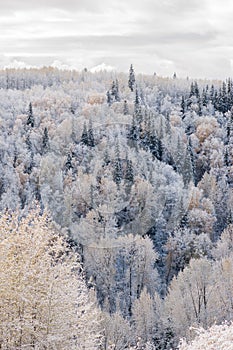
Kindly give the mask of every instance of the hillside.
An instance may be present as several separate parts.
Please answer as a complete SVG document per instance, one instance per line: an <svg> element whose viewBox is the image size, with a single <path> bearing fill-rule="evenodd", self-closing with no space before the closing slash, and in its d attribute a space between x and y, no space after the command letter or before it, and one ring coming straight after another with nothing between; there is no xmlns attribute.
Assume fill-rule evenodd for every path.
<svg viewBox="0 0 233 350"><path fill-rule="evenodd" d="M52 68L32 69L8 69L0 71L0 207L2 213L17 213L19 220L28 216L36 208L42 214L48 212L56 228L65 238L67 243L80 257L80 262L84 270L87 287L95 290L98 303L102 313L104 334L102 349L125 349L137 345L138 349L154 348L164 350L176 347L181 337L194 338L190 326L209 327L232 319L232 306L233 288L231 276L233 268L232 241L233 233L233 80L215 81L169 78L137 74L131 64L129 74L110 72L91 73L86 69L80 72L60 70Z"/></svg>

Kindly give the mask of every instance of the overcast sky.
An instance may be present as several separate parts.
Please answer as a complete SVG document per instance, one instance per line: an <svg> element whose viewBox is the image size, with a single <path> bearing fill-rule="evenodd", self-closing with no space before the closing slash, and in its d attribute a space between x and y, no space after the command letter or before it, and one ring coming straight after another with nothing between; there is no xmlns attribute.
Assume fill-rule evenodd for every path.
<svg viewBox="0 0 233 350"><path fill-rule="evenodd" d="M0 67L19 66L57 65L63 67L69 66L79 69L86 67L90 69L97 66L109 68L113 67L120 71L128 71L130 63L133 63L136 72L142 72L151 74L155 72L160 75L169 76L176 72L178 76L189 77L225 78L233 75L233 0L228 0L7 0L0 3Z"/></svg>

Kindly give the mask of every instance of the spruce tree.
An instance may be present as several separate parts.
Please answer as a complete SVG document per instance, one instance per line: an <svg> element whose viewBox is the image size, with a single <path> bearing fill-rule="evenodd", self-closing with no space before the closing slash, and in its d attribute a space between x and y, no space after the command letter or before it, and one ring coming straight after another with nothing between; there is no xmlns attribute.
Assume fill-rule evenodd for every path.
<svg viewBox="0 0 233 350"><path fill-rule="evenodd" d="M131 184L133 184L134 180L134 175L133 170L132 161L128 159L128 156L126 156L126 165L125 176L125 180Z"/></svg>
<svg viewBox="0 0 233 350"><path fill-rule="evenodd" d="M119 142L117 141L115 149L115 154L113 174L113 179L115 183L116 183L118 187L122 179L122 166L121 162L119 146Z"/></svg>
<svg viewBox="0 0 233 350"><path fill-rule="evenodd" d="M115 100L118 102L120 102L119 85L118 81L116 78L115 89Z"/></svg>
<svg viewBox="0 0 233 350"><path fill-rule="evenodd" d="M187 147L187 148L184 160L182 172L184 184L186 188L192 180L193 182L193 170L191 156L189 151L189 147Z"/></svg>
<svg viewBox="0 0 233 350"><path fill-rule="evenodd" d="M139 110L140 106L140 100L138 90L136 87L135 93L134 108L136 114Z"/></svg>
<svg viewBox="0 0 233 350"><path fill-rule="evenodd" d="M197 82L195 82L194 85L194 93L197 98L199 98L200 94L199 92L199 88Z"/></svg>
<svg viewBox="0 0 233 350"><path fill-rule="evenodd" d="M33 112L32 107L32 105L30 101L29 106L28 114L27 125L28 125L32 127L34 127L35 123Z"/></svg>
<svg viewBox="0 0 233 350"><path fill-rule="evenodd" d="M89 124L87 133L88 135L88 146L93 147L95 146L94 134L93 131L92 122L93 121L89 120Z"/></svg>
<svg viewBox="0 0 233 350"><path fill-rule="evenodd" d="M129 131L128 138L133 141L137 142L139 139L139 129L137 125L136 126L135 115L133 115L132 120L132 121Z"/></svg>
<svg viewBox="0 0 233 350"><path fill-rule="evenodd" d="M213 104L214 104L215 94L215 89L213 84L211 85L210 94L210 99L212 103Z"/></svg>
<svg viewBox="0 0 233 350"><path fill-rule="evenodd" d="M178 174L182 174L184 159L183 145L181 140L180 136L178 136L176 152L176 170Z"/></svg>
<svg viewBox="0 0 233 350"><path fill-rule="evenodd" d="M208 94L207 96L208 84L205 91L205 89L203 89L202 94L202 105L206 107L208 103Z"/></svg>
<svg viewBox="0 0 233 350"><path fill-rule="evenodd" d="M69 153L68 153L64 168L66 174L70 169L73 169L72 158L71 154Z"/></svg>
<svg viewBox="0 0 233 350"><path fill-rule="evenodd" d="M85 145L88 145L88 133L86 123L85 121L84 123L81 139L81 143Z"/></svg>
<svg viewBox="0 0 233 350"><path fill-rule="evenodd" d="M42 153L47 153L47 152L49 148L49 140L48 131L47 127L45 127L43 135L42 144Z"/></svg>
<svg viewBox="0 0 233 350"><path fill-rule="evenodd" d="M185 111L186 103L185 105L185 100L184 96L182 96L181 105L181 112L183 116L182 119L184 116Z"/></svg>
<svg viewBox="0 0 233 350"><path fill-rule="evenodd" d="M128 105L127 100L124 100L123 110L123 114L126 115L130 114L129 113Z"/></svg>
<svg viewBox="0 0 233 350"><path fill-rule="evenodd" d="M128 85L130 89L133 92L134 91L135 79L134 69L132 64L130 65L129 76Z"/></svg>
<svg viewBox="0 0 233 350"><path fill-rule="evenodd" d="M106 148L104 152L103 161L103 166L105 166L109 165L111 161L110 160L108 149Z"/></svg>
<svg viewBox="0 0 233 350"><path fill-rule="evenodd" d="M109 90L108 90L106 94L107 98L107 102L110 107L113 101L112 100L112 96Z"/></svg>
<svg viewBox="0 0 233 350"><path fill-rule="evenodd" d="M117 78L116 81L113 81L111 91L112 100L113 99L117 102L121 101L120 100L119 91L119 86Z"/></svg>

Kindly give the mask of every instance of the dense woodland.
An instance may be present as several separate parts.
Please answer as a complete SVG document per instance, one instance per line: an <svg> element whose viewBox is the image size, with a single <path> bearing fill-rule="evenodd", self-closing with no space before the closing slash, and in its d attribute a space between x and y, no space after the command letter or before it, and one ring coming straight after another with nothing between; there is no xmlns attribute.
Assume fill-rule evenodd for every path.
<svg viewBox="0 0 233 350"><path fill-rule="evenodd" d="M0 302L5 316L0 337L0 349L55 349L127 349L131 348L161 350L176 349L181 338L194 339L193 327L207 328L233 319L233 162L233 80L213 81L181 79L175 75L170 78L136 74L132 65L128 74L112 72L91 73L86 68L82 72L57 70L50 68L21 70L7 69L0 72L0 182L1 240L2 261L1 276L5 276L5 293ZM91 316L84 319L88 327L94 329L92 342L79 345L77 337L66 331L77 322L72 311L75 303L65 303L65 310L55 309L57 329L62 330L59 335L45 327L39 338L39 323L51 316L41 316L39 302L29 308L31 333L23 336L23 330L14 324L9 328L9 316L12 312L8 291L13 289L19 306L13 312L19 315L18 323L26 317L27 298L24 294L19 301L14 284L18 277L14 275L10 278L7 272L18 269L20 259L32 262L32 255L16 255L28 245L32 252L37 246L40 252L46 252L47 260L53 269L40 277L39 286L46 280L43 291L50 289L46 283L51 279L58 290L65 275L71 276L63 296L55 293L55 298L80 298L80 284ZM51 239L45 215L50 216L53 229L57 232ZM69 254L80 256L77 268L70 261ZM54 271L60 264L70 271L60 269L60 277L54 277ZM35 299L47 293L33 288ZM73 282L75 270L81 276L78 281ZM19 248L18 253L9 249L16 244ZM41 235L30 233L33 226ZM181 349L194 349L183 343ZM37 266L37 271L43 270L43 264ZM51 330L54 324L46 321ZM63 328L59 323L63 314ZM50 303L41 306L44 311ZM30 262L27 270L34 269ZM63 330L66 338L60 337ZM35 261L41 256L35 254Z"/></svg>

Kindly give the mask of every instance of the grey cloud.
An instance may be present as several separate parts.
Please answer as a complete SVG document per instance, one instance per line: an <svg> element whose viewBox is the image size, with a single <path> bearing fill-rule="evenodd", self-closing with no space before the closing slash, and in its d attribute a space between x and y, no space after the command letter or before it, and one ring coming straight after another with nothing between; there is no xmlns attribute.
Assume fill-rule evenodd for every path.
<svg viewBox="0 0 233 350"><path fill-rule="evenodd" d="M135 62L141 71L149 72L161 70L161 74L172 74L171 70L176 69L177 73L192 75L209 74L220 75L231 74L231 68L230 63L233 58L231 33L233 29L230 13L233 12L233 5L230 0L223 0L223 5L217 0L108 0L95 1L91 0L42 0L33 3L32 0L13 0L0 4L0 44L2 52L7 56L25 61L30 64L50 64L55 58L65 62L77 60L95 65L103 63L116 66L120 70L126 70L131 62ZM3 13L9 13L20 9L24 16L11 16L9 23ZM67 23L59 23L62 18L67 19ZM222 7L226 1L228 5L224 11ZM30 11L34 12L30 18ZM59 10L65 11L64 15ZM5 19L1 22L1 16ZM225 49L220 48L223 44Z"/></svg>
<svg viewBox="0 0 233 350"><path fill-rule="evenodd" d="M76 50L84 47L87 50L101 49L105 50L109 49L113 50L123 49L133 47L138 48L153 47L165 45L182 45L184 44L193 46L196 45L201 45L216 40L218 34L212 31L204 33L187 32L185 33L178 32L168 33L154 33L146 34L136 33L129 35L103 35L99 36L93 35L86 36L79 35L55 37L28 39L19 40L18 43L19 47L23 50L28 47L34 50L54 50L58 49L63 51L69 49Z"/></svg>
<svg viewBox="0 0 233 350"><path fill-rule="evenodd" d="M0 6L1 14L13 12L18 11L30 11L44 8L45 10L49 8L61 9L69 12L76 11L80 10L93 12L94 11L102 11L106 4L105 0L98 1L86 0L42 0L38 1L24 0L9 0L11 1L2 2Z"/></svg>

